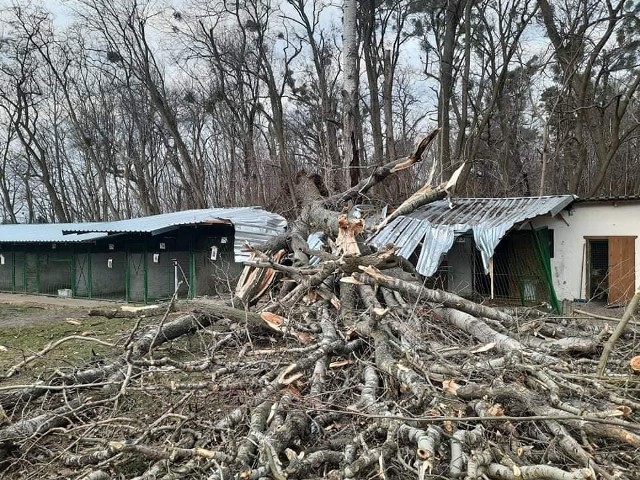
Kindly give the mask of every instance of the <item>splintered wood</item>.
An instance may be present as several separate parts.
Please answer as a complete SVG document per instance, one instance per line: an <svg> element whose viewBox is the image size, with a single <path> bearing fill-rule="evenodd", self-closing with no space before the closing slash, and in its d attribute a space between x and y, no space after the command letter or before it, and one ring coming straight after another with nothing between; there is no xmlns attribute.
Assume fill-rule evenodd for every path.
<svg viewBox="0 0 640 480"><path fill-rule="evenodd" d="M350 219L344 214L338 217L339 232L335 242L336 244L336 252L338 255L349 256L353 256L360 255L360 249L357 241L356 236L362 233L364 229L364 221L360 219Z"/></svg>

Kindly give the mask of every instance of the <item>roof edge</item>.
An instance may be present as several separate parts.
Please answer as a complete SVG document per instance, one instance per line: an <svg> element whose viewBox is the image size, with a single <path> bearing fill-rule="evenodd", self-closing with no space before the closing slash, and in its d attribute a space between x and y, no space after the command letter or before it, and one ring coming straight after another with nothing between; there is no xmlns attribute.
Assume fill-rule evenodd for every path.
<svg viewBox="0 0 640 480"><path fill-rule="evenodd" d="M620 195L616 196L605 196L577 198L575 203L598 203L621 202L640 202L640 195Z"/></svg>

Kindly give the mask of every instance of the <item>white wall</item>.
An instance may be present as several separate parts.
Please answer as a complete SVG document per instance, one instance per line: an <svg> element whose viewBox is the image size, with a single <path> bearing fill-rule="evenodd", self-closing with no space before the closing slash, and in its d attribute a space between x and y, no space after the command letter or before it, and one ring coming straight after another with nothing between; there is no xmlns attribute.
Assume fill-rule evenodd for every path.
<svg viewBox="0 0 640 480"><path fill-rule="evenodd" d="M585 298L586 279L588 275L584 259L586 242L584 237L603 236L637 236L635 243L635 289L640 288L640 203L631 201L618 201L620 202L575 203L561 213L562 217L567 223L557 216L553 218L541 218L533 221L534 228L538 228L546 226L554 230L554 258L550 259L554 278L554 286L559 299L570 299Z"/></svg>

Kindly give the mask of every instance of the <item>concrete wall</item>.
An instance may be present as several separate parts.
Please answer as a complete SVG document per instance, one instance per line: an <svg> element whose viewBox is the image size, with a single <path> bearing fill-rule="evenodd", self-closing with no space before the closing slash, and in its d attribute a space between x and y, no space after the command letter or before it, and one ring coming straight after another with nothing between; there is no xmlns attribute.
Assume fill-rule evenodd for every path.
<svg viewBox="0 0 640 480"><path fill-rule="evenodd" d="M169 298L173 295L174 289L174 269L171 254L166 251L159 251L155 252L151 252L147 254L147 292L149 300L165 298Z"/></svg>
<svg viewBox="0 0 640 480"><path fill-rule="evenodd" d="M179 287L178 294L179 298L187 298L192 287L189 283L190 279L190 252L172 252L164 250L147 253L135 252L129 253L129 301L140 302L145 301L145 280L144 269L146 256L147 279L146 277L147 297L149 301L169 298L175 293L175 267L174 260L178 261L178 281L182 282ZM153 261L156 254L158 261Z"/></svg>
<svg viewBox="0 0 640 480"><path fill-rule="evenodd" d="M10 290L15 278L15 292L24 292L57 295L59 289L72 289L74 281L72 273L73 265L73 259L72 254L68 252L48 251L44 252L17 252L13 254L5 251L5 265L1 266L0 273L3 277L2 286Z"/></svg>
<svg viewBox="0 0 640 480"><path fill-rule="evenodd" d="M202 296L225 295L234 289L238 278L242 271L243 265L234 261L234 243L233 230L227 229L211 233L198 239L194 256L196 283L196 296ZM211 247L217 248L217 255L215 260L211 259Z"/></svg>
<svg viewBox="0 0 640 480"><path fill-rule="evenodd" d="M190 252L183 252L156 251L158 252L148 253L147 260L148 276L147 280L148 290L148 296L150 300L154 299L167 298L172 297L175 291L175 283L176 267L174 260L178 262L178 282L183 282L179 285L178 294L179 298L186 298L189 292L190 264ZM157 255L157 263L154 259L154 255Z"/></svg>
<svg viewBox="0 0 640 480"><path fill-rule="evenodd" d="M179 285L178 292L178 297L184 299L188 297L193 290L193 286L190 285L191 277L190 268L191 270L191 253L187 251L175 251L169 253L172 261L172 270L174 279L172 283L172 295L175 289L175 277L176 273L175 266L173 262L175 260L177 263L177 273Z"/></svg>
<svg viewBox="0 0 640 480"><path fill-rule="evenodd" d="M152 301L171 297L175 291L176 261L178 265L179 297L184 299L188 296L226 294L234 287L244 265L234 262L234 231L231 225L199 225L182 227L160 235L132 234L103 239L93 243L78 245L59 244L55 249L49 244L5 246L15 251L0 250L5 256L5 264L0 266L0 290L58 295L58 289L73 289L76 296L99 298L125 298L135 302ZM217 247L217 258L211 259L211 247ZM154 255L158 255L158 261L154 262ZM109 258L112 262L109 268Z"/></svg>
<svg viewBox="0 0 640 480"><path fill-rule="evenodd" d="M210 251L201 252L194 252L196 279L196 294L199 296L210 296L228 293L234 289L238 278L242 271L243 265L235 263L233 252L219 252L216 260L210 260Z"/></svg>
<svg viewBox="0 0 640 480"><path fill-rule="evenodd" d="M634 202L608 202L586 203L579 202L573 204L569 210L564 210L561 214L566 223L559 217L538 219L533 222L535 228L547 226L554 231L554 256L551 260L552 271L554 278L554 285L558 298L571 300L585 297L585 291L588 274L585 261L586 249L586 241L584 237L638 236L635 241L635 289L640 288L640 203Z"/></svg>
<svg viewBox="0 0 640 480"><path fill-rule="evenodd" d="M92 285L91 292L92 298L105 298L124 299L126 292L126 252L113 252L107 253L91 253L91 277ZM76 271L76 277L79 272Z"/></svg>
<svg viewBox="0 0 640 480"><path fill-rule="evenodd" d="M15 292L25 292L25 278L24 280L25 272L25 262L26 254L23 252L14 252L14 264Z"/></svg>

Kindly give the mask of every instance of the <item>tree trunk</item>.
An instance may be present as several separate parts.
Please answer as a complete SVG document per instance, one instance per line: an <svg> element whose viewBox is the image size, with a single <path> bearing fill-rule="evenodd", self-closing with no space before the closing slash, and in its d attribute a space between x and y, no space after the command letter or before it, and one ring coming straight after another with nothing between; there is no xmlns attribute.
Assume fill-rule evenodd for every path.
<svg viewBox="0 0 640 480"><path fill-rule="evenodd" d="M358 146L358 140L356 122L359 116L358 111L358 83L358 60L359 62L357 35L357 0L344 0L343 5L343 88L342 92L343 100L343 128L342 147L345 166L348 170L351 187L356 185L360 178L360 154Z"/></svg>

